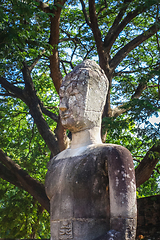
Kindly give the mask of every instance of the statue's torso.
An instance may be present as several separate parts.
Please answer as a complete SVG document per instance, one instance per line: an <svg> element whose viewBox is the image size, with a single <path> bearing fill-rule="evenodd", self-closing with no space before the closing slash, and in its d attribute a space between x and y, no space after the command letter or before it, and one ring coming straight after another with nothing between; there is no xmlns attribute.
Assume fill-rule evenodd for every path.
<svg viewBox="0 0 160 240"><path fill-rule="evenodd" d="M109 228L109 204L108 183L107 160L105 149L107 149L102 145L94 150L88 151L82 155L64 159L52 160L51 159L46 178L46 190L47 194L50 199L51 211L51 232L52 240L66 239L83 240L91 240L105 233Z"/></svg>

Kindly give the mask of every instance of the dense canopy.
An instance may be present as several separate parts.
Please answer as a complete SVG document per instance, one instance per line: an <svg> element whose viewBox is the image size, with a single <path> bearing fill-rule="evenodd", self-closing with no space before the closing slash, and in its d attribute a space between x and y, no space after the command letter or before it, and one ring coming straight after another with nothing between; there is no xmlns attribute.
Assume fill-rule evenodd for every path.
<svg viewBox="0 0 160 240"><path fill-rule="evenodd" d="M0 238L49 238L49 201L44 190L45 175L47 170L47 163L51 157L68 147L70 133L62 127L59 117L58 109L59 99L58 94L62 78L80 62L87 58L95 60L101 66L109 80L109 89L104 110L102 124L102 141L106 142L120 144L128 148L132 152L136 170L137 192L138 197L160 194L160 187L158 183L160 176L159 162L160 156L160 124L158 119L160 108L160 5L159 0L124 0L120 1L110 0L57 0L53 1L27 0L1 0L0 15L0 82L1 86L0 93L0 140L1 144L0 157Z"/></svg>

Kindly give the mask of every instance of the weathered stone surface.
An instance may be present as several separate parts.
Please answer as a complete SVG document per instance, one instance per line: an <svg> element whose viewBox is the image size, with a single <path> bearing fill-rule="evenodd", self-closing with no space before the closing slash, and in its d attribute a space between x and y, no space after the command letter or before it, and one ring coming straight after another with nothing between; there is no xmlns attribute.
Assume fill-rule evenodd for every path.
<svg viewBox="0 0 160 240"><path fill-rule="evenodd" d="M102 69L94 61L86 60L81 64L74 68L72 72L66 76L60 89L60 113L62 124L66 128L72 132L72 139L71 146L56 156L49 162L45 185L47 194L50 200L51 230L51 240L71 239L76 240L135 240L135 235L137 211L136 204L136 193L135 178L133 162L130 152L125 148L121 146L110 144L102 144L100 135L101 117L104 105L108 87L108 81Z"/></svg>
<svg viewBox="0 0 160 240"><path fill-rule="evenodd" d="M63 126L69 129L70 131L75 132L88 128L92 128L96 126L100 127L101 121L101 115L105 102L106 96L108 89L108 80L102 69L94 61L88 60L83 62L74 68L72 72L65 76L65 78L63 79L59 94L60 96L60 113L61 119Z"/></svg>
<svg viewBox="0 0 160 240"><path fill-rule="evenodd" d="M116 236L123 228L123 236L117 239L135 239L136 215L136 209L135 188L133 187L134 173L132 166L132 159L127 149L117 145L101 144L83 153L83 155L69 158L56 160L56 157L51 160L48 167L49 170L46 177L46 191L51 203L51 232L54 240L65 239L83 240L95 239L104 235L110 228L110 218L112 227L116 230ZM110 180L114 186L113 192L117 192L117 196L109 200L109 180L108 171L111 176ZM110 200L115 202L115 208L119 205L118 215L114 210L110 216ZM62 231L61 225L62 226L66 224L68 227ZM115 216L120 216L120 218L116 220ZM130 192L130 197L128 194L128 188Z"/></svg>

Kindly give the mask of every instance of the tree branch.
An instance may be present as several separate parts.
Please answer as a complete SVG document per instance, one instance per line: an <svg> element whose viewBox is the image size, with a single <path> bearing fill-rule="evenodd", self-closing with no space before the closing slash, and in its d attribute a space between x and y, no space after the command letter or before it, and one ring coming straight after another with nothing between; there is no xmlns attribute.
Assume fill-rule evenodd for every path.
<svg viewBox="0 0 160 240"><path fill-rule="evenodd" d="M50 38L49 42L53 48L52 53L52 54L50 57L50 67L51 77L57 92L59 93L59 89L61 85L62 80L62 76L60 71L59 62L60 64L58 52L59 35L60 17L62 7L57 6L57 10L54 13L54 17L51 16L50 19L51 24L50 29ZM57 147L58 151L57 152L65 149L67 145L65 139L67 139L66 134L66 132L59 122L60 121L59 119L55 133L57 137L58 141L55 143L58 143ZM56 1L56 3L58 3L62 6L65 4L66 0L61 0L63 1Z"/></svg>
<svg viewBox="0 0 160 240"><path fill-rule="evenodd" d="M101 33L98 26L97 15L96 13L95 0L89 0L89 11L91 24L91 28L95 39L97 50L99 58L99 63L101 67L105 72L108 77L109 73L108 71L110 69L106 67L107 63L106 59L104 55L103 45L102 42Z"/></svg>
<svg viewBox="0 0 160 240"><path fill-rule="evenodd" d="M136 184L138 188L141 184L142 184L149 179L154 169L160 158L160 142L157 143L153 145L153 146L147 153L136 169L135 171L136 177Z"/></svg>
<svg viewBox="0 0 160 240"><path fill-rule="evenodd" d="M113 58L110 62L110 68L112 69L112 73L118 65L128 54L128 53L145 41L156 33L158 26L157 28L157 23L155 23L155 24L146 31L145 31L140 35L135 38L127 44L120 50L118 52Z"/></svg>
<svg viewBox="0 0 160 240"><path fill-rule="evenodd" d="M66 149L68 146L69 148L70 140L67 136L66 131L62 125L60 118L60 116L58 119L57 126L55 130L55 134L56 134L58 140L59 150L62 151Z"/></svg>
<svg viewBox="0 0 160 240"><path fill-rule="evenodd" d="M45 3L39 0L35 0L35 2L39 3L39 6L38 6L43 12L50 13L51 11L48 4Z"/></svg>
<svg viewBox="0 0 160 240"><path fill-rule="evenodd" d="M30 110L30 114L31 114L37 126L39 132L43 138L53 155L55 155L59 153L59 149L57 141L54 135L50 129L48 124L45 119L42 112L43 112L47 115L48 115L53 119L57 121L57 116L46 109L43 105L39 98L37 97L35 88L34 87L31 76L31 74L26 64L25 63L22 72L23 70L23 75L25 83L24 96L24 102L26 103Z"/></svg>
<svg viewBox="0 0 160 240"><path fill-rule="evenodd" d="M9 157L5 155L5 154L0 148L0 160L5 166L6 167L4 173L3 171L4 176L3 179L6 178L5 180L7 180L8 177L9 179L9 170L11 173L11 178L12 182L10 181L12 184L16 183L16 178L19 182L19 185L21 185L23 189L24 189L34 197L49 213L49 200L46 195L44 185L35 179L33 178ZM3 169L4 171L4 166ZM6 170L7 167L7 172ZM7 173L6 175L4 174Z"/></svg>
<svg viewBox="0 0 160 240"><path fill-rule="evenodd" d="M141 95L143 91L147 88L147 83L139 83L139 84L135 92L132 96L131 98L134 99L138 99Z"/></svg>
<svg viewBox="0 0 160 240"><path fill-rule="evenodd" d="M59 40L59 34L60 16L62 8L58 6L56 6L57 10L55 11L54 12L54 17L50 16L50 23L51 21L50 30L50 37L49 42L53 48L52 50L52 54L50 57L50 67L51 77L55 87L56 90L59 94L59 89L61 84L62 78L62 77L59 66L58 46ZM66 0L62 0L64 1L56 1L56 3L62 6L64 5Z"/></svg>
<svg viewBox="0 0 160 240"><path fill-rule="evenodd" d="M5 79L6 78L0 77L0 83L4 89L5 88L8 92L9 93L16 95L14 96L18 98L19 98L23 100L24 99L23 94L23 90L15 86Z"/></svg>
<svg viewBox="0 0 160 240"><path fill-rule="evenodd" d="M60 60L61 63L65 63L69 64L72 69L74 68L73 63L72 65L72 61Z"/></svg>
<svg viewBox="0 0 160 240"><path fill-rule="evenodd" d="M90 22L85 8L85 4L83 0L80 0L82 6L82 10L85 18L85 20L87 24L87 25L91 27L91 22Z"/></svg>
<svg viewBox="0 0 160 240"><path fill-rule="evenodd" d="M45 107L44 106L42 102L41 101L40 105L42 112L46 115L52 119L56 122L58 122L58 116L50 111Z"/></svg>
<svg viewBox="0 0 160 240"><path fill-rule="evenodd" d="M24 189L22 185L21 185L19 181L15 175L11 173L12 172L8 170L4 165L0 163L0 177L4 180L5 180L18 187L19 188L26 190L27 189Z"/></svg>
<svg viewBox="0 0 160 240"><path fill-rule="evenodd" d="M116 18L112 26L107 34L107 35L104 40L104 46L105 52L109 53L110 50L117 37L118 37L120 33L131 20L141 13L147 8L145 7L139 9L138 7L137 9L133 11L128 13L126 17L123 19L121 23L120 22L128 6L127 7L127 2L126 5L122 8L120 12ZM130 2L132 1L127 1Z"/></svg>
<svg viewBox="0 0 160 240"><path fill-rule="evenodd" d="M129 101L118 106L113 109L111 108L110 101L110 91L107 96L105 107L104 106L103 118L106 117L111 117L115 118L126 112L132 108L130 107L129 106ZM156 85L152 86L147 86L147 80L144 82L140 82L134 93L131 97L131 99L138 99L146 88L151 87L156 87ZM146 77L147 75L147 79L151 79L152 78L156 75L156 71L158 71L160 66L160 64L153 65L156 66L152 71L148 73L149 74L144 76ZM101 131L102 141L104 142L106 141L107 131L106 127L102 123ZM126 104L128 104L128 107L126 107Z"/></svg>
<svg viewBox="0 0 160 240"><path fill-rule="evenodd" d="M32 71L33 69L41 58L45 52L46 50L45 49L40 53L42 54L38 54L40 55L34 60L32 64L28 67L29 71Z"/></svg>
<svg viewBox="0 0 160 240"><path fill-rule="evenodd" d="M112 109L111 112L111 117L117 117L129 110L130 110L130 107L127 108L125 107L126 103L125 103L121 105L116 107L117 108ZM132 95L131 99L138 99L141 95L143 91L147 88L147 84L139 83L139 84L136 90L134 91L136 92Z"/></svg>
<svg viewBox="0 0 160 240"><path fill-rule="evenodd" d="M42 102L39 99L36 94L36 91L30 74L31 74L29 69L26 63L23 63L24 66L22 70L25 84L25 86L24 90L21 89L8 82L7 80L2 77L0 77L0 82L5 89L14 93L15 97L19 98L24 102L26 103L30 110L30 113L34 119L35 122L40 133L53 155L54 155L58 154L60 150L59 149L58 144L56 138L50 129L42 113L42 112L57 122L58 121L58 117L53 113L48 110L44 107Z"/></svg>
<svg viewBox="0 0 160 240"><path fill-rule="evenodd" d="M147 80L151 79L152 78L156 75L156 71L158 71L160 67L160 64L156 64L156 66L152 71L147 74L145 74L146 81L144 82L140 82L136 89L134 93L131 97L131 99L136 99L140 98L140 97L145 89L153 87L158 87L158 85L147 86ZM113 109L110 109L110 115L108 116L113 117L114 117L114 118L119 116L129 110L130 110L130 107L126 108L126 103L124 103L118 106Z"/></svg>

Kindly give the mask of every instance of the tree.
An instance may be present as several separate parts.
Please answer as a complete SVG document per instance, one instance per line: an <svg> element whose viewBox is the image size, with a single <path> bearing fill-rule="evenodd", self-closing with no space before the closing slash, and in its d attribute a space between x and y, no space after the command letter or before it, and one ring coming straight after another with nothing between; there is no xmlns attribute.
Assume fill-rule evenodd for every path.
<svg viewBox="0 0 160 240"><path fill-rule="evenodd" d="M89 58L97 61L109 79L109 89L103 114L102 129L102 141L121 144L127 147L131 151L135 161L138 192L139 196L160 192L157 180L159 176L158 162L160 157L159 124L151 124L147 119L154 115L158 116L160 105L160 58L160 45L159 41L160 29L160 17L159 13L160 7L158 0L125 0L121 1L91 0L70 1L64 0L46 1L34 0L1 0L0 16L1 28L0 37L1 73L0 78L1 90L0 95L1 105L1 139L0 166L1 188L2 198L0 202L0 212L4 215L4 211L10 212L12 202L17 204L17 209L21 210L21 217L10 213L9 217L2 217L3 225L7 227L8 219L17 219L12 224L11 230L7 232L4 226L0 237L28 237L48 237L47 229L42 222L42 215L47 219L47 214L43 209L49 210L49 201L45 194L44 187L45 174L47 170L46 165L50 157L65 149L69 143L68 133L62 126L58 114L58 94L62 79L72 68L84 59ZM30 221L31 218L31 223L26 231L24 227L24 221ZM20 204L21 194L25 203ZM27 208L26 197L30 199ZM18 221L20 231L15 227ZM9 199L8 204L5 199Z"/></svg>

